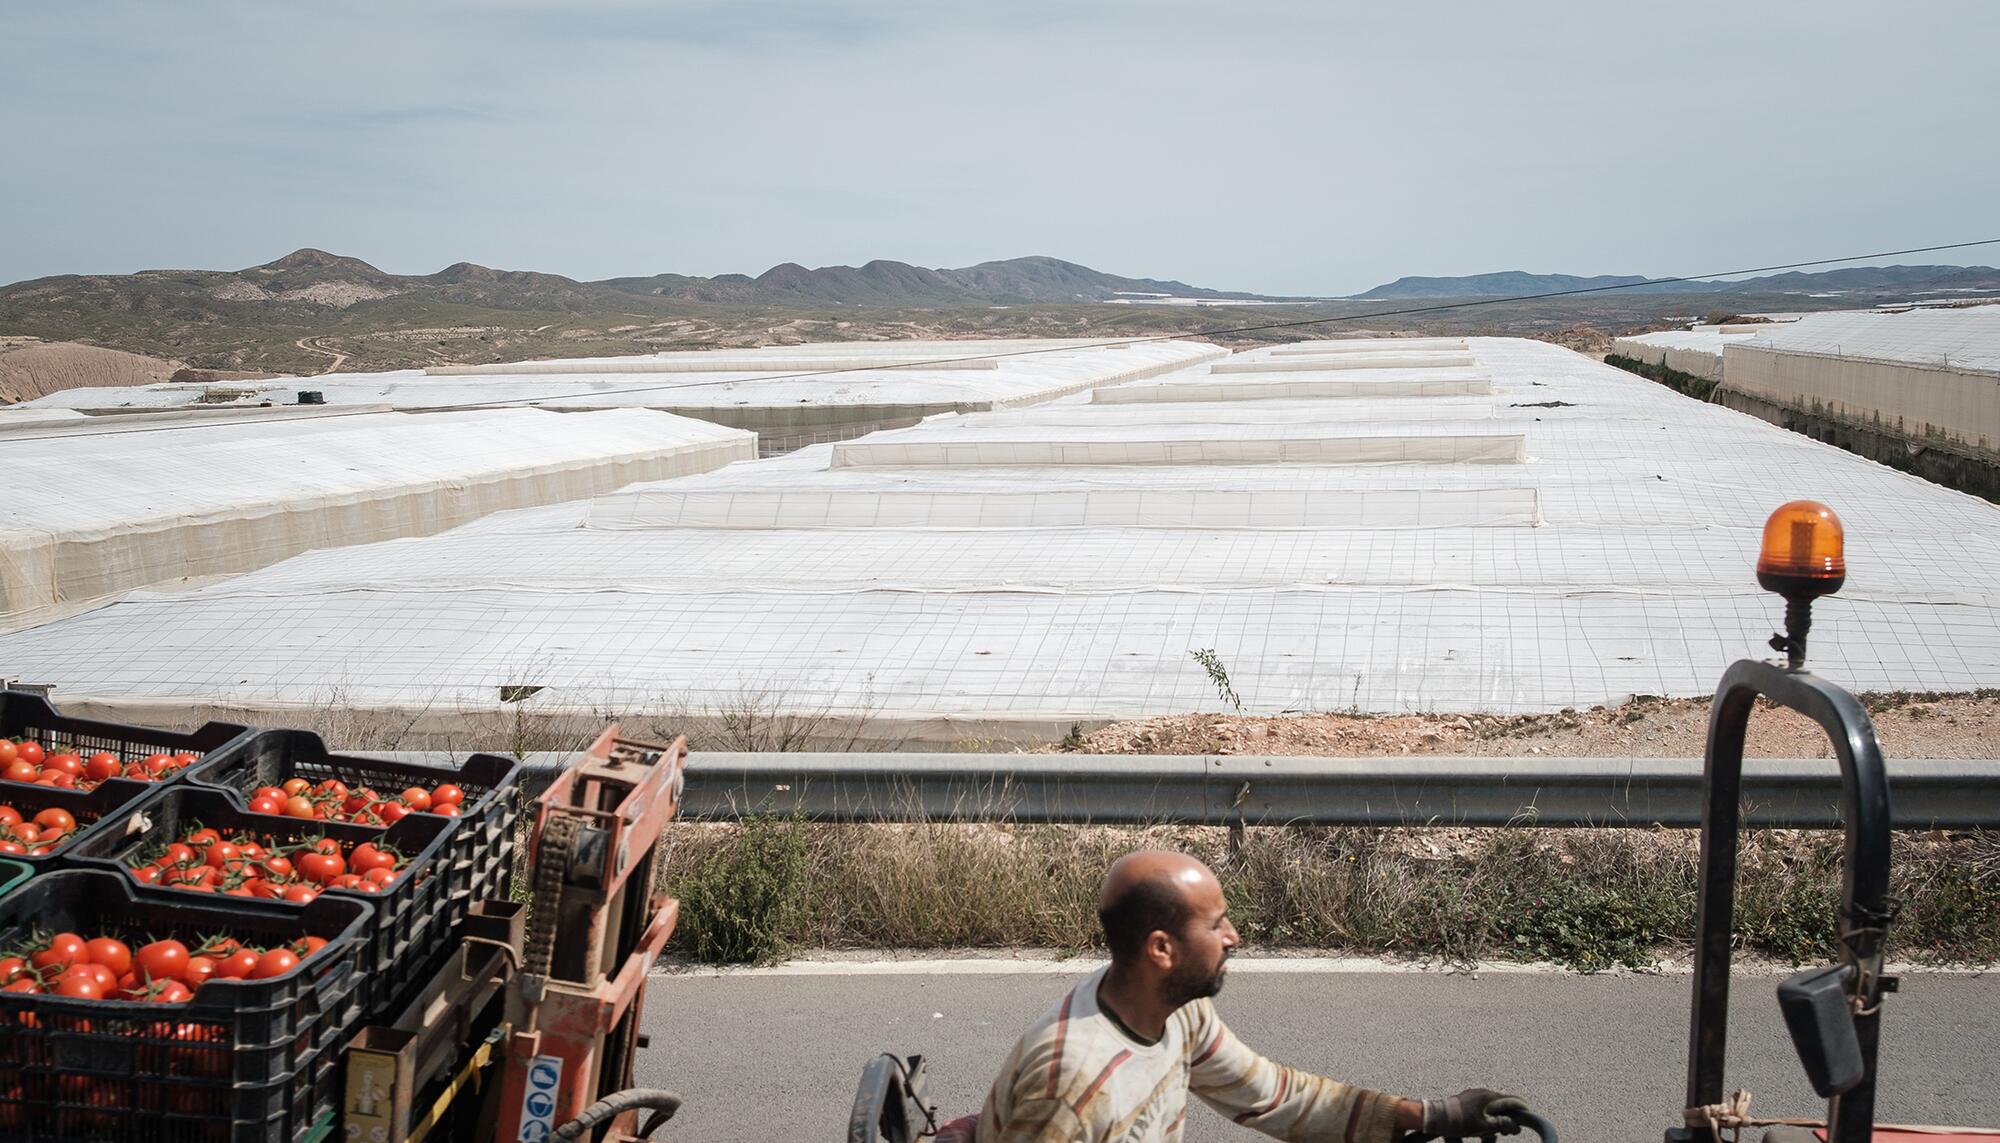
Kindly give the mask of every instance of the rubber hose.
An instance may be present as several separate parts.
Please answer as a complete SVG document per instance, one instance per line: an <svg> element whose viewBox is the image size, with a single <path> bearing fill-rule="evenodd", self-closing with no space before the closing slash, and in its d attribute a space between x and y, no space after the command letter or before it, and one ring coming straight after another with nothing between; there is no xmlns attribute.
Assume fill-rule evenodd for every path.
<svg viewBox="0 0 2000 1143"><path fill-rule="evenodd" d="M660 1089L628 1089L606 1097L589 1106L574 1120L563 1125L554 1132L552 1138L568 1143L582 1137L583 1133L624 1112L641 1108L653 1109L656 1113L649 1119L641 1137L647 1137L659 1126L671 1118L684 1101L678 1094Z"/></svg>

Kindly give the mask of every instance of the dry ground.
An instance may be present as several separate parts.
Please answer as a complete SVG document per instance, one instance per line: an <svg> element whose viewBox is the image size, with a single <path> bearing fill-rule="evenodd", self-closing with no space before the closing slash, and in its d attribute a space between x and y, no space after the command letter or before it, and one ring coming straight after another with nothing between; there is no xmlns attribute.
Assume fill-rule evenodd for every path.
<svg viewBox="0 0 2000 1143"><path fill-rule="evenodd" d="M57 391L79 387L129 386L151 384L169 379L181 366L180 362L68 342L45 343L32 339L7 338L8 344L0 344L0 404L32 400Z"/></svg>
<svg viewBox="0 0 2000 1143"><path fill-rule="evenodd" d="M1067 746L1074 752L1108 754L1252 754L1347 757L1404 755L1604 757L1699 757L1703 752L1709 700L1703 699L1642 699L1626 706L1540 715L1433 715L1379 716L1328 714L1272 718L1214 714L1169 716L1115 723L1073 739ZM1878 738L1889 758L2000 758L2000 689L1962 695L1877 694L1862 696L1875 722ZM1764 710L1752 718L1746 753L1758 757L1830 757L1826 740L1817 726L1790 711Z"/></svg>

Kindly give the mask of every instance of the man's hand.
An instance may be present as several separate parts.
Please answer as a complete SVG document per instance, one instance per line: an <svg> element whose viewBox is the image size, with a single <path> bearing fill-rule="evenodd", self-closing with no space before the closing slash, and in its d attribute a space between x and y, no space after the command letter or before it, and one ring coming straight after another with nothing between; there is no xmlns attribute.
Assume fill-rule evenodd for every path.
<svg viewBox="0 0 2000 1143"><path fill-rule="evenodd" d="M1420 1139L1461 1139L1475 1137L1490 1143L1500 1134L1516 1134L1520 1129L1519 1123L1507 1114L1528 1111L1525 1101L1515 1096L1487 1089L1474 1088L1444 1099L1424 1101Z"/></svg>

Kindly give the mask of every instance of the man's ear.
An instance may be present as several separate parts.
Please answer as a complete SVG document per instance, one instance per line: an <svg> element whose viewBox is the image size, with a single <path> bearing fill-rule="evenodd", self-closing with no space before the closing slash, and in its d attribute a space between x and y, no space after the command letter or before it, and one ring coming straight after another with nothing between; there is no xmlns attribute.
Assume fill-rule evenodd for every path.
<svg viewBox="0 0 2000 1143"><path fill-rule="evenodd" d="M1164 930L1153 930L1147 936L1142 948L1146 959L1162 971L1171 970L1175 961L1176 949L1170 936Z"/></svg>

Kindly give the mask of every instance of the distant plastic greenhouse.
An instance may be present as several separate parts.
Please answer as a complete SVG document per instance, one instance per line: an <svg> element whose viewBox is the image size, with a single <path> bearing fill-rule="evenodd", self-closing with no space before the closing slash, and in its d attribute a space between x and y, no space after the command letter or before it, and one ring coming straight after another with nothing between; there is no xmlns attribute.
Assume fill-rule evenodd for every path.
<svg viewBox="0 0 2000 1143"><path fill-rule="evenodd" d="M197 590L145 594L0 640L0 658L16 676L56 684L65 702L141 715L198 705L274 714L330 700L444 726L503 725L519 711L700 712L745 701L867 725L869 739L938 745L1057 738L1079 721L1228 708L1196 652L1211 652L1245 712L1555 711L1648 695L1706 695L1729 660L1762 652L1783 604L1757 588L1751 568L1765 514L1797 496L1830 502L1848 523L1850 581L1816 610L1812 662L1856 690L1970 690L2000 680L2000 611L1992 587L2000 509L1537 341L1471 338L1464 346L1279 347L1079 392L1031 407L936 417L914 426L543 508L504 512L432 537L317 551Z"/></svg>

